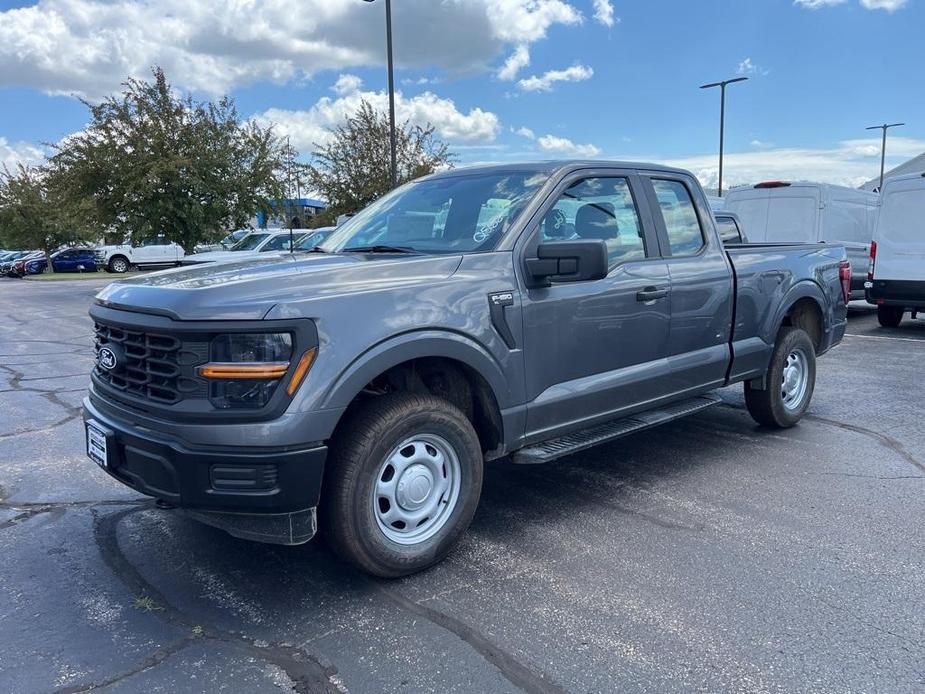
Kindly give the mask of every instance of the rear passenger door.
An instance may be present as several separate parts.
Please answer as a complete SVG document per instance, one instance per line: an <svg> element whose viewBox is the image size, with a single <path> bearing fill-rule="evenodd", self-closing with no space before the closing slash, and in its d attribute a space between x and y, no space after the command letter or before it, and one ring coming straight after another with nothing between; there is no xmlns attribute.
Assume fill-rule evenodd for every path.
<svg viewBox="0 0 925 694"><path fill-rule="evenodd" d="M630 171L604 169L576 172L565 178L526 231L519 258L534 257L538 243L572 239L601 239L607 243L610 273L601 280L554 283L547 287L525 287L522 298L527 404L526 441L540 440L617 415L663 396L665 387L665 360L670 317L668 307L670 285L667 264L659 257L658 240L644 204L640 205L640 180Z"/></svg>
<svg viewBox="0 0 925 694"><path fill-rule="evenodd" d="M713 227L711 212L698 192L698 187L694 180L680 173L670 175L660 174L644 176L646 192L655 220L661 253L666 262L671 284L671 292L669 304L670 326L667 355L674 395L693 394L717 387L724 383L729 362L729 347L734 299L731 265Z"/></svg>

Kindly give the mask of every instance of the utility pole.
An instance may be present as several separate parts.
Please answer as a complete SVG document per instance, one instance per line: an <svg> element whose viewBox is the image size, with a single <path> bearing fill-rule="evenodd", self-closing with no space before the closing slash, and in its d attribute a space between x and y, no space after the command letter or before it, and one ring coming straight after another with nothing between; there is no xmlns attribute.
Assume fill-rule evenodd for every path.
<svg viewBox="0 0 925 694"><path fill-rule="evenodd" d="M748 77L740 77L702 85L701 89L720 87L721 91L720 126L719 157L718 196L722 197L723 175L724 143L725 100L725 93L727 85L748 80Z"/></svg>
<svg viewBox="0 0 925 694"><path fill-rule="evenodd" d="M395 116L395 101L392 35L391 0L385 0L388 77L389 107L390 147L390 171L392 188L397 186L398 177L397 170L397 154ZM363 0L370 3L376 0Z"/></svg>
<svg viewBox="0 0 925 694"><path fill-rule="evenodd" d="M885 162L885 158L887 134L888 129L905 125L905 123L898 123L886 124L867 127L866 130L871 130L882 129L881 161L879 185L879 188L882 192L883 181L884 183Z"/></svg>

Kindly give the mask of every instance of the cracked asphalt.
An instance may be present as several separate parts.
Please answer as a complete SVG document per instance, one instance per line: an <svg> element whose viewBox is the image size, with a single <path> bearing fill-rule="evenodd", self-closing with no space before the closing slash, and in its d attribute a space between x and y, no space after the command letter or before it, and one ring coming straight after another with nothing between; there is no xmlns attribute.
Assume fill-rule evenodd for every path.
<svg viewBox="0 0 925 694"><path fill-rule="evenodd" d="M502 462L488 467L481 506L468 536L446 562L423 574L393 582L372 580L338 563L321 544L289 548L251 544L161 509L107 477L86 458L79 409L93 359L88 305L103 281L38 283L0 279L0 691L5 692L661 692L925 692L925 438L922 427L925 320L907 320L896 330L880 329L869 308L853 309L845 343L821 360L811 414L796 428L783 432L758 429L744 410L740 387L721 391L726 405L545 466L521 468Z"/></svg>

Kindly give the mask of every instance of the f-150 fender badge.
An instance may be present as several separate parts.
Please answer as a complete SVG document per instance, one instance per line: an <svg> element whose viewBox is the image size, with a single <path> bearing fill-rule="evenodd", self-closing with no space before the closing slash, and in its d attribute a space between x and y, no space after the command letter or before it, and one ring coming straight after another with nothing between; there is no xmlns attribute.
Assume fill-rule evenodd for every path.
<svg viewBox="0 0 925 694"><path fill-rule="evenodd" d="M496 292L488 294L490 315L491 321L494 328L509 349L513 349L517 346L506 315L506 308L514 304L514 297L511 291L504 292Z"/></svg>

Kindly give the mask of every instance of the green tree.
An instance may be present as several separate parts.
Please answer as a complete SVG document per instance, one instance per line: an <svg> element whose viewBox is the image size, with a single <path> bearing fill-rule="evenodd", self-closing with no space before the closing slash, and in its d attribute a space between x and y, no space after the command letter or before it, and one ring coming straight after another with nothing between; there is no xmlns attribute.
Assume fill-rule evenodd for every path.
<svg viewBox="0 0 925 694"><path fill-rule="evenodd" d="M39 249L50 252L63 243L77 240L77 229L66 225L54 192L50 186L48 173L37 167L19 165L14 172L4 167L0 172L0 247L20 249Z"/></svg>
<svg viewBox="0 0 925 694"><path fill-rule="evenodd" d="M313 220L313 226L329 225L340 214L356 212L392 189L390 165L389 119L386 113L376 111L370 103L363 101L358 111L347 119L345 123L331 130L331 137L326 145L317 145L307 172L308 183L328 201L328 208ZM400 184L430 173L441 167L452 166L455 156L450 153L448 145L435 136L435 128L429 124L425 127L415 126L406 121L396 128L397 179Z"/></svg>
<svg viewBox="0 0 925 694"><path fill-rule="evenodd" d="M175 95L161 68L154 68L152 82L129 78L120 95L110 96L98 105L84 102L90 111L90 121L85 129L63 140L50 160L48 169L65 197L79 207L86 220L119 239L126 237L134 242L162 234L191 251L198 242L213 239L228 229L244 226L254 213L270 211L269 201L281 198L285 184L280 175L284 149L271 128L240 119L233 101L228 96L216 102L200 102Z"/></svg>

